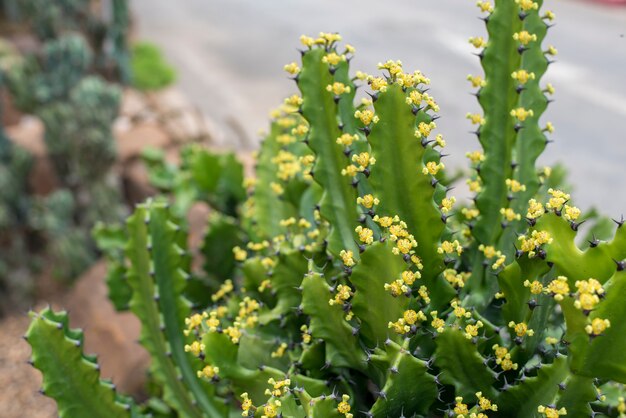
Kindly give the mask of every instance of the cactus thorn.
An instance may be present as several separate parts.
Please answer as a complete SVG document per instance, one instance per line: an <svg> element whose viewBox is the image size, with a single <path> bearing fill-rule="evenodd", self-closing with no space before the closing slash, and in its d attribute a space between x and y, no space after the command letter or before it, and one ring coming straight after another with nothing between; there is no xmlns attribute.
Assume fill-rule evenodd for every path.
<svg viewBox="0 0 626 418"><path fill-rule="evenodd" d="M586 219L577 223L572 221L570 224L571 229L574 231L578 231L579 226L583 224L588 220Z"/></svg>
<svg viewBox="0 0 626 418"><path fill-rule="evenodd" d="M613 260L617 266L617 271L624 271L626 268L626 260L619 261L614 259Z"/></svg>
<svg viewBox="0 0 626 418"><path fill-rule="evenodd" d="M620 220L612 219L617 225L620 229L625 222L624 217L624 216L625 215L621 215Z"/></svg>
<svg viewBox="0 0 626 418"><path fill-rule="evenodd" d="M600 242L596 237L594 233L592 233L592 240L588 240L588 242L590 246L590 248L594 248L598 246Z"/></svg>

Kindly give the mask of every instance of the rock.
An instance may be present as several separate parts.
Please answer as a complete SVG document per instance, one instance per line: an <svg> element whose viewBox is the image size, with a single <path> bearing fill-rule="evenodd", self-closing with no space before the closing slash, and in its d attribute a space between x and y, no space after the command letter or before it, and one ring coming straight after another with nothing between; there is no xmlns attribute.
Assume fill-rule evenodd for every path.
<svg viewBox="0 0 626 418"><path fill-rule="evenodd" d="M147 112L148 104L143 94L136 90L131 88L126 88L123 92L122 99L120 107L120 115L128 117L132 119Z"/></svg>
<svg viewBox="0 0 626 418"><path fill-rule="evenodd" d="M131 206L144 201L149 197L155 195L158 191L150 185L147 168L142 160L135 160L123 166L122 175L122 179L125 199Z"/></svg>
<svg viewBox="0 0 626 418"><path fill-rule="evenodd" d="M168 114L173 113L182 109L187 109L193 107L181 91L175 87L169 87L158 91L147 93L147 98L150 105L158 114Z"/></svg>
<svg viewBox="0 0 626 418"><path fill-rule="evenodd" d="M154 147L164 149L170 144L170 137L157 123L145 122L133 126L129 129L122 131L115 131L118 153L118 160L125 164L128 160L140 157L142 150L146 147Z"/></svg>
<svg viewBox="0 0 626 418"><path fill-rule="evenodd" d="M44 138L45 129L41 120L33 116L23 116L17 124L10 126L6 129L7 136L17 145L25 149L37 157L42 157L46 155L46 148Z"/></svg>

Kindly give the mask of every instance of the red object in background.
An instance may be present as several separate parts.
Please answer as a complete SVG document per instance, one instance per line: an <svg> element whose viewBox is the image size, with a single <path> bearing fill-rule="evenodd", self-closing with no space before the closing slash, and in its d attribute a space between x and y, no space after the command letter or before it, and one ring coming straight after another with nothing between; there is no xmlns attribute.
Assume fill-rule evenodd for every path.
<svg viewBox="0 0 626 418"><path fill-rule="evenodd" d="M597 3L601 3L611 5L626 5L626 0L590 0L593 2Z"/></svg>

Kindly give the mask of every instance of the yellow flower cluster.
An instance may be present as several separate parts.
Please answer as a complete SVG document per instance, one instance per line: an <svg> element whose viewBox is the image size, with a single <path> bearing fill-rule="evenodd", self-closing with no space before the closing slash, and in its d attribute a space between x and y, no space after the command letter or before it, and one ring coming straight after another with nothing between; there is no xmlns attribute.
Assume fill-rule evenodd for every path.
<svg viewBox="0 0 626 418"><path fill-rule="evenodd" d="M482 87L486 86L486 81L480 76L475 76L469 75L468 74L467 79L471 83L472 87L476 88L477 87Z"/></svg>
<svg viewBox="0 0 626 418"><path fill-rule="evenodd" d="M337 286L336 293L334 298L329 300L329 305L341 304L341 305L351 297L352 293L352 289L347 285L343 285L341 284Z"/></svg>
<svg viewBox="0 0 626 418"><path fill-rule="evenodd" d="M353 256L353 252L348 250L341 250L340 253L340 258L341 256L343 262L346 267L351 267L355 265L355 262Z"/></svg>
<svg viewBox="0 0 626 418"><path fill-rule="evenodd" d="M553 242L553 238L551 236L548 231L543 231L533 230L530 237L523 235L519 236L518 239L520 242L520 250L523 252L527 252L529 257L534 257L536 254L536 250L544 244L550 244Z"/></svg>
<svg viewBox="0 0 626 418"><path fill-rule="evenodd" d="M288 392L291 381L290 379L279 380L277 381L273 378L269 378L267 383L271 385L271 389L266 389L265 394L269 396L279 397L283 396Z"/></svg>
<svg viewBox="0 0 626 418"><path fill-rule="evenodd" d="M482 12L486 12L491 13L493 10L493 5L488 1L483 1L479 0L476 4Z"/></svg>
<svg viewBox="0 0 626 418"><path fill-rule="evenodd" d="M198 379L199 378L204 378L211 379L215 377L219 372L219 367L215 367L210 365L206 365L202 370L197 372Z"/></svg>
<svg viewBox="0 0 626 418"><path fill-rule="evenodd" d="M487 122L486 121L483 117L483 116L477 113L466 113L466 118L470 120L473 125L483 125Z"/></svg>
<svg viewBox="0 0 626 418"><path fill-rule="evenodd" d="M212 301L215 302L223 298L234 290L234 286L232 282L232 280L228 279L221 285L219 290L211 296Z"/></svg>
<svg viewBox="0 0 626 418"><path fill-rule="evenodd" d="M516 324L513 320L507 325L511 328L513 328L513 330L517 336L517 337L532 336L534 335L534 330L528 328L527 324L523 322L517 323Z"/></svg>
<svg viewBox="0 0 626 418"><path fill-rule="evenodd" d="M598 280L591 278L587 280L576 281L575 285L577 289L578 297L574 304L576 308L585 311L592 311L600 301L600 297L604 294L604 289Z"/></svg>
<svg viewBox="0 0 626 418"><path fill-rule="evenodd" d="M467 339L471 339L477 336L478 334L479 329L483 327L483 323L479 320L474 324L470 324L466 325L464 334Z"/></svg>
<svg viewBox="0 0 626 418"><path fill-rule="evenodd" d="M567 277L563 276L559 276L550 282L547 286L545 290L547 293L551 294L556 301L562 301L570 292L569 284L568 283Z"/></svg>
<svg viewBox="0 0 626 418"><path fill-rule="evenodd" d="M500 366L504 371L513 370L517 370L518 366L518 363L513 363L511 359L511 355L506 347L502 347L496 344L491 347L494 351L496 358L496 364Z"/></svg>
<svg viewBox="0 0 626 418"><path fill-rule="evenodd" d="M537 41L537 35L535 34L531 34L527 31L524 30L514 34L513 39L517 41L521 44L525 46L529 44L531 42Z"/></svg>
<svg viewBox="0 0 626 418"><path fill-rule="evenodd" d="M524 11L537 10L539 6L538 5L537 3L532 0L515 0L515 3L519 5L520 9Z"/></svg>
<svg viewBox="0 0 626 418"><path fill-rule="evenodd" d="M529 80L534 80L536 76L534 72L529 72L523 69L519 69L521 70L516 71L511 74L511 77L516 80L522 85L526 84Z"/></svg>
<svg viewBox="0 0 626 418"><path fill-rule="evenodd" d="M351 412L350 414L351 407L348 401L350 400L350 396L345 394L343 395L342 396L342 401L338 404L337 411L341 414L345 415L346 418L353 418L353 414Z"/></svg>
<svg viewBox="0 0 626 418"><path fill-rule="evenodd" d="M353 145L351 144L359 139L359 136L355 134L353 135L346 133L337 138L336 143L341 145L348 146Z"/></svg>
<svg viewBox="0 0 626 418"><path fill-rule="evenodd" d="M585 331L592 336L598 336L603 334L605 330L611 326L609 319L594 318L589 325L585 326Z"/></svg>
<svg viewBox="0 0 626 418"><path fill-rule="evenodd" d="M483 48L487 46L487 41L482 37L470 37L469 39L469 43L476 48Z"/></svg>
<svg viewBox="0 0 626 418"><path fill-rule="evenodd" d="M563 407L557 410L555 407L547 406L539 406L537 409L538 412L542 414L547 418L557 418L561 416L567 415L567 410Z"/></svg>
<svg viewBox="0 0 626 418"><path fill-rule="evenodd" d="M437 175L439 171L445 168L445 165L442 163L437 163L433 161L430 161L426 163L425 167L422 168L422 174L427 175Z"/></svg>
<svg viewBox="0 0 626 418"><path fill-rule="evenodd" d="M534 295L541 294L543 291L543 287L542 283L537 280L535 280L531 282L529 280L525 280L523 284L525 288L527 286L530 290L531 294L536 294Z"/></svg>
<svg viewBox="0 0 626 418"><path fill-rule="evenodd" d="M372 110L366 109L364 110L357 110L354 115L357 118L365 125L368 125L372 123L378 123L379 119L379 117L375 115L374 114Z"/></svg>
<svg viewBox="0 0 626 418"><path fill-rule="evenodd" d="M448 240L442 242L440 246L438 247L437 252L440 254L451 254L455 252L459 255L461 255L463 251L463 247L462 246L458 240L450 241L446 241Z"/></svg>
<svg viewBox="0 0 626 418"><path fill-rule="evenodd" d="M327 85L326 89L328 92L332 92L335 95L340 95L346 93L350 93L351 91L351 87L347 86L343 83L339 82L335 82L331 85Z"/></svg>
<svg viewBox="0 0 626 418"><path fill-rule="evenodd" d="M443 273L444 278L455 288L463 288L467 279L468 279L471 273L459 273L453 269L446 269Z"/></svg>
<svg viewBox="0 0 626 418"><path fill-rule="evenodd" d="M411 331L411 326L415 324L419 321L422 322L427 320L426 315L422 311L406 310L401 318L400 318L395 322L389 322L388 327L398 334L403 335Z"/></svg>
<svg viewBox="0 0 626 418"><path fill-rule="evenodd" d="M436 124L433 122L425 123L427 122L419 122L418 127L415 132L415 136L419 139L428 137L432 131L436 128Z"/></svg>
<svg viewBox="0 0 626 418"><path fill-rule="evenodd" d="M379 199L375 198L373 195L369 194L357 198L357 204L359 204L368 209L370 209L374 206L379 204L380 203Z"/></svg>
<svg viewBox="0 0 626 418"><path fill-rule="evenodd" d="M522 107L521 107L511 110L510 114L521 122L523 122L529 117L535 116L534 115L534 113L532 109L528 110Z"/></svg>

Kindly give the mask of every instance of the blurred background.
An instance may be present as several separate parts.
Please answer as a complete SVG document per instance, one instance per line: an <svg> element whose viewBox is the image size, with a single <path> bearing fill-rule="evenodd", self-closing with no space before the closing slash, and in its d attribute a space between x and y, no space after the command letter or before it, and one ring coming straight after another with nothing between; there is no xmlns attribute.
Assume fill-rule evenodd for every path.
<svg viewBox="0 0 626 418"><path fill-rule="evenodd" d="M468 37L487 35L473 0L319 0L313 1L255 0L0 0L0 317L0 417L56 417L54 402L35 395L41 376L23 364L30 352L26 343L18 340L28 323L27 308L47 302L72 311L72 326L86 327L86 351L99 353L104 377L113 377L121 391L137 394L143 392L147 356L135 343L140 327L132 314L115 312L107 298L107 272L101 250L116 246L115 236L103 234L97 222L122 222L136 203L167 189L184 146L197 143L215 150L234 151L250 169L250 153L257 149L271 111L297 90L282 66L299 59L299 35L338 32L357 49L352 68L375 74L378 61L401 60L408 71L419 69L431 79L431 92L441 107L438 130L447 139L447 167L457 171L467 168L465 153L479 148L465 113L481 111L465 76L483 74ZM575 204L583 209L597 208L601 214L618 219L626 210L626 0L545 0L544 5L557 15L544 46L554 45L559 52L543 81L555 85L554 101L542 118L557 128L540 164L564 164ZM187 217L195 249L208 212L205 207L193 207ZM454 194L464 196L463 184Z"/></svg>
<svg viewBox="0 0 626 418"><path fill-rule="evenodd" d="M316 35L319 31L338 32L357 49L353 68L375 74L377 63L388 59L401 60L407 70L419 69L432 79L432 91L441 108L440 131L447 137L450 167L465 167L464 154L478 146L464 114L479 110L465 78L466 74L482 74L479 63L467 41L470 36L484 36L485 30L473 1L445 0L395 0L387 2L352 0L333 1L235 0L224 1L188 0L176 3L165 0L134 0L131 5L140 18L137 25L139 35L158 43L179 72L181 89L218 124L221 141L230 146L255 148L258 143L257 129L265 128L268 111L296 89L282 70L282 65L297 59L298 38L301 34ZM568 168L570 183L575 184L575 202L585 208L598 204L608 216L619 216L626 206L626 182L623 177L626 158L626 9L620 0L546 0L543 5L556 13L557 18L546 39L547 45L554 45L559 53L544 79L556 87L555 103L547 109L544 119L555 124L554 142L544 153L543 163L549 165L561 161Z"/></svg>

